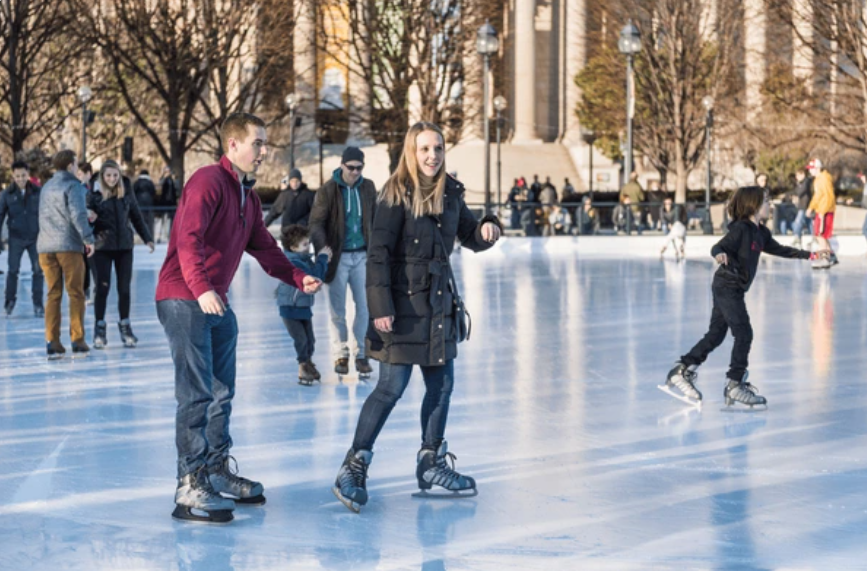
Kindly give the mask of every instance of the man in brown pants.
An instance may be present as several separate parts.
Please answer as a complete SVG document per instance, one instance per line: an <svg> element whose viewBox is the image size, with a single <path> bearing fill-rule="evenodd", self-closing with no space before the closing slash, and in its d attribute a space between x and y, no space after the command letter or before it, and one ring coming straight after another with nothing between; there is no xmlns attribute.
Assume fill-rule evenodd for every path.
<svg viewBox="0 0 867 571"><path fill-rule="evenodd" d="M61 306L64 282L69 299L70 329L73 357L87 356L89 348L85 341L84 322L85 308L84 279L86 268L81 252L91 256L94 250L92 230L88 222L85 195L86 190L76 176L78 169L75 153L68 149L57 153L51 160L56 173L44 186L41 194L39 214L39 234L37 240L39 262L44 274L48 289L45 318L48 360L61 359L66 351L60 341Z"/></svg>

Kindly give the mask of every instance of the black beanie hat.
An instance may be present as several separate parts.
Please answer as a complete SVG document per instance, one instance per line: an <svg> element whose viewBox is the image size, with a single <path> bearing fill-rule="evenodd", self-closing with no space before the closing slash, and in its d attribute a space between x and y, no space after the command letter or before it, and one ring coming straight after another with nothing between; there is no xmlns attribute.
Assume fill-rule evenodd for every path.
<svg viewBox="0 0 867 571"><path fill-rule="evenodd" d="M343 151L342 157L342 163L345 164L351 161L358 161L364 164L364 154L358 147L350 146Z"/></svg>
<svg viewBox="0 0 867 571"><path fill-rule="evenodd" d="M294 179L302 180L302 175L300 170L296 168L290 171L288 178L289 180Z"/></svg>

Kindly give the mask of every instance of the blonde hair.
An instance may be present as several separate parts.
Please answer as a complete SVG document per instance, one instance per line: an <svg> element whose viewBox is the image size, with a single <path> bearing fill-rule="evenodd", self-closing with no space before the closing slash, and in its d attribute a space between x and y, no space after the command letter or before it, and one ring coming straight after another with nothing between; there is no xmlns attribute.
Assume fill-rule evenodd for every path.
<svg viewBox="0 0 867 571"><path fill-rule="evenodd" d="M125 188L121 168L114 160L107 160L102 165L99 172L99 177L100 193L106 198L111 198L115 197L119 198L123 198L125 194ZM117 170L119 176L117 184L114 188L109 187L104 178L104 173L110 168Z"/></svg>
<svg viewBox="0 0 867 571"><path fill-rule="evenodd" d="M397 168L387 181L380 195L379 200L390 206L402 205L417 218L428 215L437 215L442 213L446 178L445 156L439 170L433 179L433 191L427 190L427 196L419 181L419 169L416 156L417 146L416 140L418 135L426 131L431 131L439 135L441 141L444 145L444 137L441 129L435 124L422 121L411 126L406 135L402 154Z"/></svg>

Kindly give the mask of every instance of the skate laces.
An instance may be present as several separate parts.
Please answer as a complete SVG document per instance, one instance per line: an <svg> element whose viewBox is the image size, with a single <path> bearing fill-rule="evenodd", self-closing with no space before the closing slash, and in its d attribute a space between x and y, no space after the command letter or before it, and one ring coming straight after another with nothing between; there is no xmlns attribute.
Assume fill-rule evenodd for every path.
<svg viewBox="0 0 867 571"><path fill-rule="evenodd" d="M364 487L368 466L368 465L358 458L353 455L346 464L347 469L343 479L349 477L353 487Z"/></svg>
<svg viewBox="0 0 867 571"><path fill-rule="evenodd" d="M691 383L695 382L698 376L697 371L693 371L688 368L685 368L682 373L683 378Z"/></svg>
<svg viewBox="0 0 867 571"><path fill-rule="evenodd" d="M454 482L460 479L461 475L455 471L455 466L456 456L451 452L446 452L445 454L436 457L435 463L435 467L438 477L448 479L449 483Z"/></svg>

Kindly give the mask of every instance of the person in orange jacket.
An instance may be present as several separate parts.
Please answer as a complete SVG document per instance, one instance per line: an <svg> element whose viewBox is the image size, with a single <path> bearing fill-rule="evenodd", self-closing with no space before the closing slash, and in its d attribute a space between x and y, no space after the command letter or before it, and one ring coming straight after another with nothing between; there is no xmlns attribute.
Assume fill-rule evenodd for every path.
<svg viewBox="0 0 867 571"><path fill-rule="evenodd" d="M813 184L813 196L807 208L807 217L811 217L815 212L815 217L813 221L813 234L819 244L819 250L827 250L831 252L829 259L814 266L814 269L827 269L839 263L837 258L832 249L829 241L833 233L833 229L836 204L832 175L823 166L821 159L815 158L808 163L807 168L814 179Z"/></svg>

